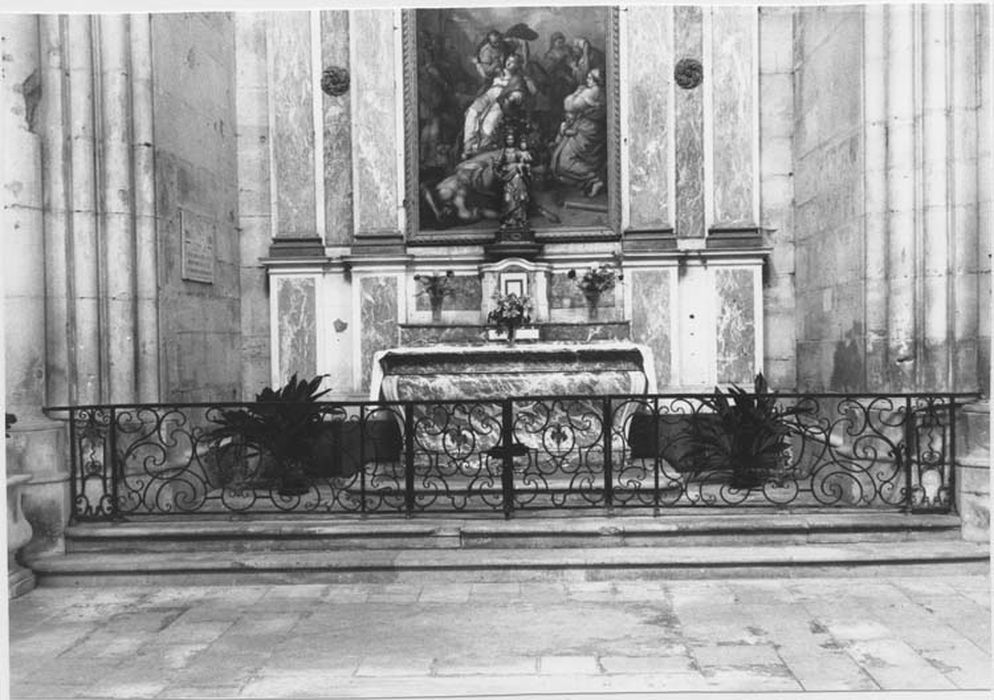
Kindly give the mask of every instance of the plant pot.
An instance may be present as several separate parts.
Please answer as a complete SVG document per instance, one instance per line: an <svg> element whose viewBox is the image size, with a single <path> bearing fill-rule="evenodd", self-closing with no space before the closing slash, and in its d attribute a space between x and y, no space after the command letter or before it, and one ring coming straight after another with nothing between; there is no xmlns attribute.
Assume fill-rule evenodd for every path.
<svg viewBox="0 0 994 700"><path fill-rule="evenodd" d="M440 297L436 299L434 297L430 299L431 321L433 323L440 323L442 319L442 314L443 298Z"/></svg>
<svg viewBox="0 0 994 700"><path fill-rule="evenodd" d="M598 320L599 310L600 293L592 293L585 293L585 297L587 308L587 315L588 321L594 321Z"/></svg>

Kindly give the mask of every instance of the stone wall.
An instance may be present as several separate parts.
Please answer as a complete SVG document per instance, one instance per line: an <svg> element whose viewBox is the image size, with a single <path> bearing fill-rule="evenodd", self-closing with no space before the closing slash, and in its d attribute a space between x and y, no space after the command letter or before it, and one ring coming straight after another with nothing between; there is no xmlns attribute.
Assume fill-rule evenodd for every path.
<svg viewBox="0 0 994 700"><path fill-rule="evenodd" d="M863 387L863 231L861 217L863 206L863 164L860 81L862 46L862 13L859 8L843 7L800 8L795 15L794 48L794 215L797 293L795 311L798 384L801 389L815 391L857 390Z"/></svg>
<svg viewBox="0 0 994 700"><path fill-rule="evenodd" d="M155 94L156 187L159 224L160 282L159 312L164 401L232 400L241 396L240 364L231 360L241 355L240 288L235 96L234 25L231 15L213 13L205 14L156 14L151 21ZM193 275L183 270L184 260L189 265L192 252L183 250L183 246L205 246L214 259L206 265L210 270Z"/></svg>

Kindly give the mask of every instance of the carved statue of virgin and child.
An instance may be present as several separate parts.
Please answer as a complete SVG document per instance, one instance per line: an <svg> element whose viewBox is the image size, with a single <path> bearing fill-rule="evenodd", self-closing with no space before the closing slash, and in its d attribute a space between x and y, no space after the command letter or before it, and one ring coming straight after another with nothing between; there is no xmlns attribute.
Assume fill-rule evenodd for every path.
<svg viewBox="0 0 994 700"><path fill-rule="evenodd" d="M486 31L467 62L476 74L477 88L470 96L465 89L471 71L459 69L443 37L423 31L419 36L419 97L420 177L423 227L441 229L487 221L499 222L500 229L528 230L533 216L558 224L567 197L586 199L588 211L604 210L607 146L604 54L583 36L570 43L562 30L550 32L547 51L537 59L530 46L540 34L521 22L504 33L492 28Z"/></svg>

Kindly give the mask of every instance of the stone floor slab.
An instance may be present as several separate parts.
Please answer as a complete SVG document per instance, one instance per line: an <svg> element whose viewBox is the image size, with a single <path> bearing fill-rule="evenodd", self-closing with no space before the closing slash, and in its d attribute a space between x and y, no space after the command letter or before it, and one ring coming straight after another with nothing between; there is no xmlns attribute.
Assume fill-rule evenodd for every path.
<svg viewBox="0 0 994 700"><path fill-rule="evenodd" d="M925 583L916 578L668 581L601 580L499 581L424 586L420 583L283 586L212 586L100 589L37 589L11 602L11 676L15 697L73 697L99 691L105 697L226 697L431 696L506 693L533 695L544 693L758 692L970 689L990 684L990 610L973 599L990 584L986 576L935 577Z"/></svg>

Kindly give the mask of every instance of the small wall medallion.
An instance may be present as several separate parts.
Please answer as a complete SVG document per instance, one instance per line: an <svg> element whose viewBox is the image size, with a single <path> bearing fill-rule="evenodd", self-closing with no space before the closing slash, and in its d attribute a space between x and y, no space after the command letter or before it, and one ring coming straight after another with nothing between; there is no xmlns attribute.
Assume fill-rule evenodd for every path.
<svg viewBox="0 0 994 700"><path fill-rule="evenodd" d="M321 82L321 87L324 92L330 96L335 97L343 95L348 91L350 84L350 75L347 68L336 66L332 66L323 71Z"/></svg>
<svg viewBox="0 0 994 700"><path fill-rule="evenodd" d="M674 79L679 86L684 89L692 89L700 85L703 79L703 68L701 62L692 58L686 58L680 60L676 65L674 72Z"/></svg>

